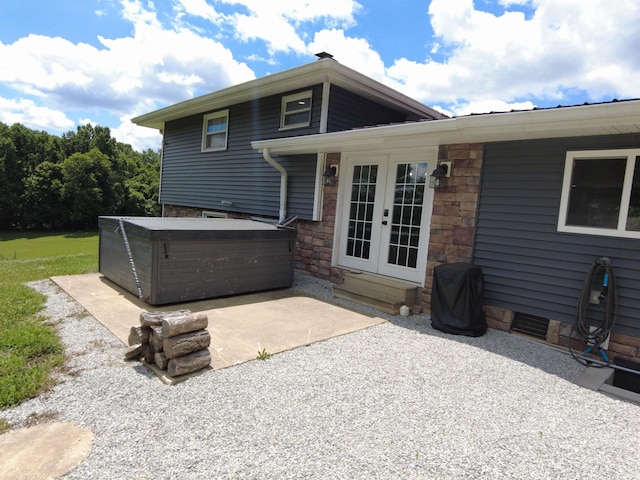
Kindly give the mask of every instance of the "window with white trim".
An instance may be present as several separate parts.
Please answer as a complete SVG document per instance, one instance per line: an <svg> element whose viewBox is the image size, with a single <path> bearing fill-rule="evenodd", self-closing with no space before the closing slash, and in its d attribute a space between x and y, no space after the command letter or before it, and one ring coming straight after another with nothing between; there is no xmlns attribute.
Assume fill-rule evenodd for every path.
<svg viewBox="0 0 640 480"><path fill-rule="evenodd" d="M215 151L226 150L227 146L229 110L224 110L205 115L203 119L202 151Z"/></svg>
<svg viewBox="0 0 640 480"><path fill-rule="evenodd" d="M640 149L623 149L619 150L587 151L567 151L558 225L558 231L622 237L640 238Z"/></svg>
<svg viewBox="0 0 640 480"><path fill-rule="evenodd" d="M312 90L308 91L302 92L293 95L289 95L282 98L281 114L280 130L295 128L305 127L310 125L311 117Z"/></svg>

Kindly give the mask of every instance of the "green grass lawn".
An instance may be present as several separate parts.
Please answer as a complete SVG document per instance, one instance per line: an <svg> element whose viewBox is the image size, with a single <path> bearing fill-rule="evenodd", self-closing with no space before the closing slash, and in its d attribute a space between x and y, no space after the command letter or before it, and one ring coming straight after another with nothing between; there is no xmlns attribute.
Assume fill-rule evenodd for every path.
<svg viewBox="0 0 640 480"><path fill-rule="evenodd" d="M65 360L64 349L53 327L46 324L39 313L43 309L45 298L24 284L27 282L44 279L54 276L87 273L97 271L98 245L98 233L76 233L33 234L17 233L0 233L0 409L6 408L38 395L53 385L52 372L63 366Z"/></svg>
<svg viewBox="0 0 640 480"><path fill-rule="evenodd" d="M98 234L94 232L86 232L36 233L14 232L0 233L0 260L16 260L53 257L63 255L92 254L97 256L98 246Z"/></svg>

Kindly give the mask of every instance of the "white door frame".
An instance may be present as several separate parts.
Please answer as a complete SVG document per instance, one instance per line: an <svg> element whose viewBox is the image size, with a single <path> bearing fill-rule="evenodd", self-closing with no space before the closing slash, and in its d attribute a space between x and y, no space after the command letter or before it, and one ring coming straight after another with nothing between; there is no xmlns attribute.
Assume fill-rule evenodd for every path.
<svg viewBox="0 0 640 480"><path fill-rule="evenodd" d="M435 168L437 161L437 146L418 149L404 149L381 152L343 152L341 160L341 174L335 222L333 264L338 267L388 276L424 285L426 273L431 216L433 204L433 190L425 186L425 196L420 227L420 235L416 268L411 268L386 264L382 257L388 254L389 241L391 233L391 223L388 217L387 225L383 225L383 210L393 211L393 193L395 186L395 164L402 163L426 162L428 173ZM371 163L379 162L382 166L378 175L377 189L376 194L381 193L385 200L376 202L374 207L371 238L377 240L371 244L369 259L346 257L342 250L346 244L345 238L348 219L354 165Z"/></svg>

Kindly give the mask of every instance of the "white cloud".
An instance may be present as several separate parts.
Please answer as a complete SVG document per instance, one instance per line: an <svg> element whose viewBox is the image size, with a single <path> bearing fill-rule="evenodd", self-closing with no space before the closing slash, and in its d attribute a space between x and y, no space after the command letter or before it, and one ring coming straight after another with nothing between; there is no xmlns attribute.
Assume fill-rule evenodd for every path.
<svg viewBox="0 0 640 480"><path fill-rule="evenodd" d="M260 39L266 40L269 52L272 55L278 52L290 52L301 53L305 51L305 44L303 40L297 33L295 28L285 18L272 11L268 10L254 15L248 15L236 14L234 20L237 37L244 41Z"/></svg>
<svg viewBox="0 0 640 480"><path fill-rule="evenodd" d="M388 76L402 85L401 89L409 95L432 105L441 103L456 114L470 113L469 107L494 109L494 105L518 108L523 99L563 103L570 94L583 91L584 100L593 101L609 100L616 95L628 98L639 95L636 79L640 71L640 57L636 51L640 41L640 30L636 27L640 18L640 1L623 0L614 4L607 0L565 0L501 1L503 5L517 9L517 5L532 3L536 10L534 15L528 19L522 12L509 11L500 16L477 10L472 0L433 0L429 7L431 23L437 38L437 50L445 56L443 61L438 62L428 59L422 63L400 58L388 69Z"/></svg>
<svg viewBox="0 0 640 480"><path fill-rule="evenodd" d="M270 56L279 53L291 53L302 54L307 52L306 43L307 39L301 25L321 21L327 26L347 28L355 23L354 15L361 7L355 0L308 0L302 1L280 0L218 0L218 2L236 7L244 7L247 13L236 12L225 16L218 13L211 5L203 4L205 0L180 0L182 13L208 19L216 23L222 19L232 27L237 38L244 42L259 40L265 42Z"/></svg>
<svg viewBox="0 0 640 480"><path fill-rule="evenodd" d="M222 3L233 5L241 5L249 9L250 15L260 18L269 18L273 15L284 18L294 24L319 20L323 19L343 27L347 27L354 24L354 14L362 7L355 0L306 0L302 1L280 0L272 0L268 1L260 0L218 0Z"/></svg>
<svg viewBox="0 0 640 480"><path fill-rule="evenodd" d="M482 100L477 101L458 103L454 104L452 111L442 112L452 116L470 115L476 113L501 112L507 112L513 110L532 110L535 106L532 102L528 101L522 102L507 102L500 100Z"/></svg>
<svg viewBox="0 0 640 480"><path fill-rule="evenodd" d="M142 151L148 149L156 150L161 147L162 138L162 134L158 131L154 129L137 126L130 121L131 116L127 115L120 116L120 122L118 126L111 129L111 135L120 142L130 144L135 150ZM150 110L140 111L140 114L148 112Z"/></svg>
<svg viewBox="0 0 640 480"><path fill-rule="evenodd" d="M57 118L67 118L61 111L83 111L104 108L117 116L131 118L142 97L154 99L146 111L191 97L195 94L215 90L255 78L253 71L244 63L235 60L232 52L219 42L183 28L167 29L161 25L154 10L144 8L139 0L121 0L124 18L134 24L133 36L111 39L98 36L102 48L83 43L74 44L68 40L37 35L30 35L7 45L0 43L0 83L34 99L16 105L33 110L36 98L45 101L48 112L58 112ZM184 0L185 4L194 5L198 2ZM25 111L23 115L28 117L33 114ZM14 105L13 115L17 115Z"/></svg>
<svg viewBox="0 0 640 480"><path fill-rule="evenodd" d="M76 124L66 116L63 112L45 107L39 106L32 100L28 99L8 99L0 97L0 121L6 124L20 123L30 128L38 130L49 130L64 131L73 127Z"/></svg>
<svg viewBox="0 0 640 480"><path fill-rule="evenodd" d="M215 8L210 5L204 0L179 0L179 3L176 7L181 16L186 13L206 19L213 23L218 23L223 20L224 16L217 12Z"/></svg>
<svg viewBox="0 0 640 480"><path fill-rule="evenodd" d="M0 42L0 82L12 85L21 90L41 95L56 89L68 86L80 88L84 87L91 83L91 77L85 74L77 61L81 56L89 53L94 47L84 44L75 45L68 41L59 37L55 38L32 34L18 40L13 45L5 45ZM72 49L74 53L73 58L69 58L68 54Z"/></svg>
<svg viewBox="0 0 640 480"><path fill-rule="evenodd" d="M509 7L513 5L520 5L522 6L527 5L531 3L531 0L499 0L498 3L503 6L505 7Z"/></svg>
<svg viewBox="0 0 640 480"><path fill-rule="evenodd" d="M316 33L312 42L308 44L307 51L310 53L316 53L324 51L331 53L337 61L361 73L379 81L390 82L386 74L384 62L380 56L371 46L366 39L347 37L343 30L332 29L330 30L323 30Z"/></svg>

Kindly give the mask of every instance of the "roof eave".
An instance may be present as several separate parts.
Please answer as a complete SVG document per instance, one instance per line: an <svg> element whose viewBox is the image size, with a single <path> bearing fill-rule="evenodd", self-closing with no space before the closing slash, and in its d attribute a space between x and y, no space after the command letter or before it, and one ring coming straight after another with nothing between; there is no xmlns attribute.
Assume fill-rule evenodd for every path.
<svg viewBox="0 0 640 480"><path fill-rule="evenodd" d="M385 148L413 147L457 143L478 143L533 139L632 133L640 133L640 101L633 101L553 109L478 115L439 120L384 126L318 135L259 141L252 142L252 148L260 150L267 148L274 154L325 153L352 149L373 150Z"/></svg>
<svg viewBox="0 0 640 480"><path fill-rule="evenodd" d="M355 91L367 97L381 102L391 107L395 107L422 117L445 118L442 114L421 103L330 59L322 59L315 62L236 85L168 106L132 119L133 124L163 130L166 122L230 106L236 104L315 85L326 81L351 91Z"/></svg>

